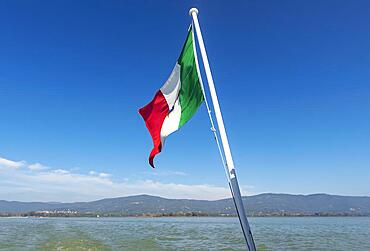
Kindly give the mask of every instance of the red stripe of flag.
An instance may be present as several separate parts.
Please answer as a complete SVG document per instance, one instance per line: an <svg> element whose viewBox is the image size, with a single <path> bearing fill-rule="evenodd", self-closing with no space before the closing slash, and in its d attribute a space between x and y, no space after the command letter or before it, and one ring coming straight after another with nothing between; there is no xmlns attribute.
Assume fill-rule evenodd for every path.
<svg viewBox="0 0 370 251"><path fill-rule="evenodd" d="M149 159L149 163L154 169L154 164L153 162L155 155L161 152L162 146L160 134L163 123L165 119L169 112L169 108L166 100L161 91L159 90L156 94L152 101L138 111L143 118L149 131L153 141L153 148L150 154Z"/></svg>

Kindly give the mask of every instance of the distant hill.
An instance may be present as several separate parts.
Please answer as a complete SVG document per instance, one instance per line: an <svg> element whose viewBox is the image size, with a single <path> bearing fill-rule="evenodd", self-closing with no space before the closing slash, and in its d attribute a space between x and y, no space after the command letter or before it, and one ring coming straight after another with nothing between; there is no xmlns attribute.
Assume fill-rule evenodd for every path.
<svg viewBox="0 0 370 251"><path fill-rule="evenodd" d="M202 200L176 199L168 199L160 197L147 195L132 196L115 198L110 198L89 202L61 203L26 202L8 201L0 200L0 214L10 213L14 214L24 213L34 211L72 211L82 213L111 213L115 215L127 216L149 214L189 213L194 212L204 215L235 215L234 205L232 199L225 199L212 201ZM327 195L329 194L295 195L266 193L242 198L249 215L259 216L274 215L370 215L370 197Z"/></svg>

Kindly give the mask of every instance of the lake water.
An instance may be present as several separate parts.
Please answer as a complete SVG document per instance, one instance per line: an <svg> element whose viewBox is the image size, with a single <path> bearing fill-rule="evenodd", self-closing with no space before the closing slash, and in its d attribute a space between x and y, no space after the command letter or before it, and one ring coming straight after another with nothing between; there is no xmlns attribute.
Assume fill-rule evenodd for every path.
<svg viewBox="0 0 370 251"><path fill-rule="evenodd" d="M185 217L183 218L0 218L0 250L245 250L245 245L237 218ZM250 222L256 243L259 250L348 250L370 251L370 217L304 217L300 218L290 217L267 217L265 218L250 218Z"/></svg>

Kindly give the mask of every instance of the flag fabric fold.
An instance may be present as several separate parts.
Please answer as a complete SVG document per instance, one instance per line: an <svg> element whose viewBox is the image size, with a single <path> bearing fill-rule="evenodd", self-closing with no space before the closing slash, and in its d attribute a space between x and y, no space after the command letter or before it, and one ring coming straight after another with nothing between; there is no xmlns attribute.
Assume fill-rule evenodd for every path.
<svg viewBox="0 0 370 251"><path fill-rule="evenodd" d="M194 115L204 99L201 84L199 80L199 73L197 69L196 53L193 38L193 30L191 25L187 37L179 58L176 63L168 79L165 83L156 93L152 101L138 111L142 116L148 129L153 141L153 148L149 156L149 163L154 169L154 157L161 152L165 141L166 137L180 128Z"/></svg>

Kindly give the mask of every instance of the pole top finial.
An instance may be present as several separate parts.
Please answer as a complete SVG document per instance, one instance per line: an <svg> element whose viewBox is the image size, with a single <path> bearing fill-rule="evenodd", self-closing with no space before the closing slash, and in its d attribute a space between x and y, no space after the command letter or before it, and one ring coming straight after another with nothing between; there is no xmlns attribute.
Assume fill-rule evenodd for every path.
<svg viewBox="0 0 370 251"><path fill-rule="evenodd" d="M194 12L196 15L199 13L199 12L197 8L192 8L189 10L189 14L191 17Z"/></svg>

